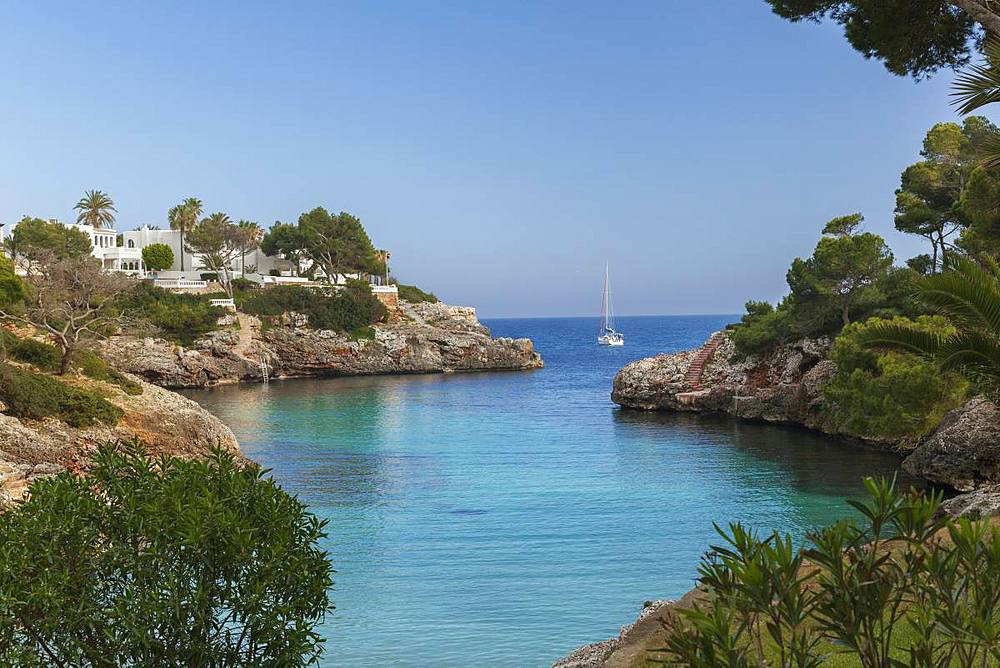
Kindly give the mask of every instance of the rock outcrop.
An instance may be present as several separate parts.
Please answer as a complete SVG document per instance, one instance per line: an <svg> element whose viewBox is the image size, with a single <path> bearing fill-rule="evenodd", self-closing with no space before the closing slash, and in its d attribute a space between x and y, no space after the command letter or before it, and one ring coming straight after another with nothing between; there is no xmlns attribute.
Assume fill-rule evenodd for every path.
<svg viewBox="0 0 1000 668"><path fill-rule="evenodd" d="M977 397L946 414L935 431L914 450L903 463L903 467L909 472L937 483L947 485L959 491L968 491L1000 483L1000 409L984 397Z"/></svg>
<svg viewBox="0 0 1000 668"><path fill-rule="evenodd" d="M287 314L283 326L251 332L224 330L212 332L188 349L161 339L120 336L104 342L101 353L115 368L138 375L155 384L170 388L190 388L243 381L260 381L264 364L271 378L312 376L346 376L488 370L520 370L542 367L542 360L528 339L491 338L489 330L477 321L474 309L436 303L404 304L402 315L387 323L374 325L374 338L355 340L340 332L308 330L294 314Z"/></svg>
<svg viewBox="0 0 1000 668"><path fill-rule="evenodd" d="M633 362L619 371L613 382L612 400L625 407L647 410L702 411L722 412L743 418L783 423L794 423L829 433L838 431L829 416L821 410L821 385L834 373L835 365L825 358L831 342L827 339L804 340L781 347L767 354L735 359L732 341L724 336L713 355L706 360L697 379L688 372L698 354L698 350L659 355Z"/></svg>
<svg viewBox="0 0 1000 668"><path fill-rule="evenodd" d="M110 402L121 408L125 414L115 427L100 425L83 428L74 428L54 418L28 420L0 414L0 504L22 498L31 482L37 478L56 474L63 470L86 471L91 465L91 457L100 445L110 441L140 439L149 455L167 454L184 457L206 456L216 446L240 456L239 446L231 430L218 419L194 402L162 388L133 378L144 390L138 395L128 395L114 386L80 379L79 383L97 386Z"/></svg>

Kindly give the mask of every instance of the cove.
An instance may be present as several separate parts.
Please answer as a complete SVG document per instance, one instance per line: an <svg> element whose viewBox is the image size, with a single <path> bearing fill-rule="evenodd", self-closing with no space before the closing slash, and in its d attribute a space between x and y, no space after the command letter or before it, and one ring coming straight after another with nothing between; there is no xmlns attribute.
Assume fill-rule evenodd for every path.
<svg viewBox="0 0 1000 668"><path fill-rule="evenodd" d="M545 360L546 369L527 372L295 380L185 392L232 427L245 454L272 470L273 479L329 521L327 544L337 571L332 598L337 608L321 630L327 638L324 666L545 666L579 645L616 635L621 625L632 621L646 599L678 597L692 587L699 556L716 537L711 522L740 521L763 529L777 527L801 538L807 530L848 515L843 498L860 496L862 475L895 475L900 460L891 454L790 427L740 422L726 417L625 411L609 401L612 376L627 362L651 355L695 347L736 316L619 317L628 344L621 348L597 348L595 318L487 320L495 336L529 336ZM900 473L902 485L918 483Z"/></svg>

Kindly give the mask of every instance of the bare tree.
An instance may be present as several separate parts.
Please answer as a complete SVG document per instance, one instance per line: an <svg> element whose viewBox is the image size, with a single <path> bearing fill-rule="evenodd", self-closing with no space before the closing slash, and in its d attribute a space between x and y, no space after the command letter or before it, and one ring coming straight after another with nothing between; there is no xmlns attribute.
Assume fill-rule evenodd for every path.
<svg viewBox="0 0 1000 668"><path fill-rule="evenodd" d="M0 309L0 318L34 326L48 333L61 350L60 374L64 374L68 369L74 353L88 341L104 336L126 322L126 314L114 304L117 297L135 287L137 281L123 275L103 271L98 260L90 256L58 258L53 254L39 263L37 272L27 278L27 292L22 309Z"/></svg>

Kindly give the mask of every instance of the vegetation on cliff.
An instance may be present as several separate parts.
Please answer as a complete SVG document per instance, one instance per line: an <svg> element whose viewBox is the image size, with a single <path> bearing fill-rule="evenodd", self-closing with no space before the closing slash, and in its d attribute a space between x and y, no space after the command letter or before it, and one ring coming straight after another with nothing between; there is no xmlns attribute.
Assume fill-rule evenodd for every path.
<svg viewBox="0 0 1000 668"><path fill-rule="evenodd" d="M369 285L365 282L352 280L343 289L325 290L295 286L282 286L250 292L241 301L241 308L246 312L258 316L272 324L276 324L282 315L290 312L305 315L311 328L347 332L353 332L384 319L387 314L386 308L373 294Z"/></svg>
<svg viewBox="0 0 1000 668"><path fill-rule="evenodd" d="M765 537L737 523L719 532L724 542L709 549L697 571L706 598L691 609L679 610L667 626L666 640L651 656L675 666L777 666L801 668L824 665L829 661L871 668L898 666L993 666L1000 658L1000 531L986 520L947 519L938 514L941 496L916 492L900 493L892 482L865 480L869 501L849 503L864 517L863 525L847 519L808 535L809 548L794 549L791 537L775 531Z"/></svg>
<svg viewBox="0 0 1000 668"><path fill-rule="evenodd" d="M29 501L0 514L0 663L21 666L74 665L267 665L300 666L316 663L323 643L315 628L332 606L328 597L333 572L327 555L319 546L326 527L297 500L283 491L255 464L238 465L229 454L217 450L209 460L193 461L170 457L146 458L136 443L103 446L96 457L96 466L85 478L67 472L33 484Z"/></svg>

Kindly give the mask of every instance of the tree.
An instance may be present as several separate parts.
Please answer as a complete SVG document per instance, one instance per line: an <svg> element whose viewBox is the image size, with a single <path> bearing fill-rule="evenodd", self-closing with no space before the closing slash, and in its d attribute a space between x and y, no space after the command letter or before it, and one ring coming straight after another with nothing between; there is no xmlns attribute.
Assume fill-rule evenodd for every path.
<svg viewBox="0 0 1000 668"><path fill-rule="evenodd" d="M171 208L168 212L168 220L170 229L180 231L181 243L180 270L184 272L184 250L186 246L185 241L185 233L197 224L202 215L202 202L198 199L193 197L189 197L179 204Z"/></svg>
<svg viewBox="0 0 1000 668"><path fill-rule="evenodd" d="M80 212L77 218L77 223L84 223L95 228L113 227L117 211L111 198L108 194L98 190L88 190L73 208Z"/></svg>
<svg viewBox="0 0 1000 668"><path fill-rule="evenodd" d="M58 258L77 257L88 255L92 252L92 244L89 236L78 229L68 227L59 223L26 216L20 220L4 243L9 254L26 273L31 273L41 258L48 258L51 254Z"/></svg>
<svg viewBox="0 0 1000 668"><path fill-rule="evenodd" d="M147 270L156 271L161 271L169 269L173 265L174 259L174 255L170 246L163 243L154 243L142 249L142 258Z"/></svg>
<svg viewBox="0 0 1000 668"><path fill-rule="evenodd" d="M297 275L303 275L302 262L305 258L305 242L298 226L293 224L289 224L276 221L263 236L260 243L261 250L267 255L280 257L293 263Z"/></svg>
<svg viewBox="0 0 1000 668"><path fill-rule="evenodd" d="M16 310L10 307L0 308L0 317L39 328L48 334L59 347L61 352L60 374L65 374L76 351L87 341L104 335L127 320L125 313L116 308L115 299L135 286L135 281L120 274L103 271L99 261L91 256L58 258L54 253L45 258L40 258L38 270L27 278L26 295L23 301L23 308Z"/></svg>
<svg viewBox="0 0 1000 668"><path fill-rule="evenodd" d="M232 263L241 254L245 241L244 234L237 225L233 224L228 215L224 213L218 212L210 215L189 231L187 239L188 248L191 252L201 254L204 269L218 273L228 297L233 298L232 283Z"/></svg>
<svg viewBox="0 0 1000 668"><path fill-rule="evenodd" d="M1000 136L1000 131L984 117L968 117L961 126L954 123L937 123L926 133L921 154L925 159L906 168L901 177L901 187L896 192L895 226L900 231L926 237L932 244L931 259L935 270L944 263L948 249L954 247L948 239L970 223L969 211L979 203L970 199L967 188L981 179L976 175L979 158L976 144L989 136Z"/></svg>
<svg viewBox="0 0 1000 668"><path fill-rule="evenodd" d="M300 216L298 224L306 256L322 269L329 281L336 283L339 276L351 273L380 273L381 265L379 258L359 219L346 212L341 212L334 216L322 207L318 207Z"/></svg>
<svg viewBox="0 0 1000 668"><path fill-rule="evenodd" d="M945 333L925 330L913 326L890 322L873 324L861 335L861 341L870 348L889 348L913 353L935 361L943 371L956 371L964 375L995 401L1000 399L1000 268L994 260L988 258L986 269L969 259L952 255L949 259L946 271L922 278L917 285L917 296L929 307L946 318L954 329Z"/></svg>
<svg viewBox="0 0 1000 668"><path fill-rule="evenodd" d="M824 229L825 236L821 238L810 258L806 260L796 258L787 274L793 300L800 308L811 299L823 311L830 311L826 304L833 304L844 326L851 322L851 310L861 303L877 301L881 295L877 287L878 282L886 277L892 265L893 257L883 239L871 233L855 233L863 218L860 213L831 220Z"/></svg>
<svg viewBox="0 0 1000 668"><path fill-rule="evenodd" d="M245 276L245 254L258 247L263 236L263 228L256 222L244 220L240 220L237 225L240 236L240 242L241 276Z"/></svg>
<svg viewBox="0 0 1000 668"><path fill-rule="evenodd" d="M0 619L0 660L4 665L103 666L301 666L317 664L323 641L315 629L331 608L332 565L319 543L326 536L325 527L300 501L283 491L261 468L218 449L206 460L143 456L138 442L101 446L94 459L96 465L86 477L67 472L34 483L29 500L0 514Z"/></svg>
<svg viewBox="0 0 1000 668"><path fill-rule="evenodd" d="M968 63L971 51L983 31L1000 35L1000 8L991 0L767 0L775 14L794 22L830 19L842 26L848 43L865 57L880 60L891 73L902 76L924 77L942 68L958 68Z"/></svg>

